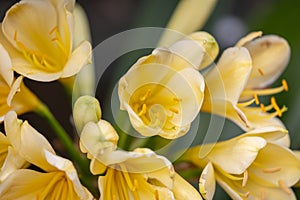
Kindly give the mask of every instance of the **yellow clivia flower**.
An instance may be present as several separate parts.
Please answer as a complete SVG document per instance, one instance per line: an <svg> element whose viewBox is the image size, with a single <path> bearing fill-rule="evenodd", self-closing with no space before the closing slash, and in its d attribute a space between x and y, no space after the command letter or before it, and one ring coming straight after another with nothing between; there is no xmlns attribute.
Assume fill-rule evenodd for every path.
<svg viewBox="0 0 300 200"><path fill-rule="evenodd" d="M18 114L22 114L27 112L36 110L40 104L40 102L36 96L27 88L23 82L23 77L21 76L16 79L14 78L14 74L12 68L11 60L7 52L1 44L0 45L0 100L0 122L3 122L4 116L8 111L13 110L17 112Z"/></svg>
<svg viewBox="0 0 300 200"><path fill-rule="evenodd" d="M80 69L90 61L91 47L90 42L84 41L78 45L74 50L72 43L73 41L72 36L73 18L72 14L75 2L71 0L43 0L39 1L31 0L23 0L11 7L7 12L1 26L0 36L0 41L7 50L12 60L13 69L20 74L31 79L39 81L52 81L57 79L70 77L78 73Z"/></svg>
<svg viewBox="0 0 300 200"><path fill-rule="evenodd" d="M277 36L265 36L255 40L249 41L262 33L256 32L247 36L239 41L236 47L230 48L224 51L216 66L204 76L206 83L205 97L202 108L202 111L210 112L227 117L233 121L245 130L260 127L272 125L282 125L281 121L275 117L277 116L281 117L283 112L287 110L285 106L281 109L277 104L275 98L271 97L271 103L268 107L260 104L258 96L275 94L288 89L288 85L284 79L281 86L277 88L265 89L265 87L273 82L282 72L288 63L290 52L289 45L284 39ZM249 106L253 104L261 105L258 107ZM273 109L276 111L272 113L267 112Z"/></svg>
<svg viewBox="0 0 300 200"><path fill-rule="evenodd" d="M162 156L157 155L149 149L145 148L138 148L131 152L121 150L117 150L118 135L112 126L104 120L100 120L98 123L92 122L87 123L81 132L80 145L82 151L88 153L88 157L92 160L90 167L91 172L96 175L106 173L103 175L99 176L98 182L101 195L100 199L121 199L146 200L163 199L178 200L191 199L200 200L202 199L199 193L187 182L177 174L175 172L171 163L167 159Z"/></svg>
<svg viewBox="0 0 300 200"><path fill-rule="evenodd" d="M119 83L118 93L120 102L120 108L127 111L131 122L133 126L138 132L144 136L148 136L159 135L164 138L173 139L184 135L189 129L191 123L199 113L202 104L205 84L202 75L196 70L212 62L218 52L218 46L213 37L206 33L202 32L198 32L190 35L167 48L163 47L155 49L151 55L140 58L120 80Z"/></svg>
<svg viewBox="0 0 300 200"><path fill-rule="evenodd" d="M29 169L19 169L10 174L0 185L0 199L69 199L76 199L80 200L93 199L93 198L86 188L82 186L77 175L77 173L71 161L58 156L55 153L49 142L26 121L22 122L18 120L15 112L9 112L5 118L6 125L9 127L15 127L17 123L19 127L16 131L10 133L11 138L12 137L17 139L13 141L17 152L27 161L43 170L45 172L40 172Z"/></svg>
<svg viewBox="0 0 300 200"><path fill-rule="evenodd" d="M200 178L199 187L202 194L208 199L212 199L214 193L215 183L216 180L230 196L234 199L295 199L295 195L290 188L300 179L300 163L295 154L289 149L283 146L277 144L278 139L286 135L288 132L280 127L265 127L263 128L254 130L247 133L226 141L219 142L215 144L208 144L191 148L186 152L184 157L200 168L204 169ZM200 155L205 148L209 148L207 155Z"/></svg>

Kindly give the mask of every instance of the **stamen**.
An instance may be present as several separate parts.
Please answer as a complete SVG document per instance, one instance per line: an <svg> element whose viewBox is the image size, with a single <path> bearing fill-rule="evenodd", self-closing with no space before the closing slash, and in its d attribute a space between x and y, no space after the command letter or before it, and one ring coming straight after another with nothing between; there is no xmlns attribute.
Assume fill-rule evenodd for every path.
<svg viewBox="0 0 300 200"><path fill-rule="evenodd" d="M269 168L263 169L263 172L266 173L273 173L277 172L281 170L281 167L275 167L273 168Z"/></svg>
<svg viewBox="0 0 300 200"><path fill-rule="evenodd" d="M264 72L259 68L257 69L261 76L262 75L263 77L264 73Z"/></svg>
<svg viewBox="0 0 300 200"><path fill-rule="evenodd" d="M247 169L244 173L244 175L242 183L242 187L245 187L248 179L248 173Z"/></svg>
<svg viewBox="0 0 300 200"><path fill-rule="evenodd" d="M254 96L255 101L256 105L259 105L259 100L257 94L252 95Z"/></svg>
<svg viewBox="0 0 300 200"><path fill-rule="evenodd" d="M54 37L55 38L51 39L52 42L57 41L58 41L58 38Z"/></svg>
<svg viewBox="0 0 300 200"><path fill-rule="evenodd" d="M56 25L54 28L50 30L49 34L51 35L52 34L58 30L58 27Z"/></svg>
<svg viewBox="0 0 300 200"><path fill-rule="evenodd" d="M159 200L159 197L158 190L155 190L154 192L155 198L155 200Z"/></svg>
<svg viewBox="0 0 300 200"><path fill-rule="evenodd" d="M133 182L134 188L134 190L138 189L138 183L137 179L134 179L134 184Z"/></svg>
<svg viewBox="0 0 300 200"><path fill-rule="evenodd" d="M179 98L173 98L173 100L177 102L181 102L183 100Z"/></svg>
<svg viewBox="0 0 300 200"><path fill-rule="evenodd" d="M288 91L288 85L286 80L284 78L282 81L282 85L285 91Z"/></svg>
<svg viewBox="0 0 300 200"><path fill-rule="evenodd" d="M249 95L253 95L255 94L259 96L264 96L276 94L281 92L285 90L283 85L275 88L264 89L250 90L244 90L242 93L242 95L248 96Z"/></svg>
<svg viewBox="0 0 300 200"><path fill-rule="evenodd" d="M251 100L244 102L236 104L239 106L237 107L246 107L250 105L255 102L255 99L251 99Z"/></svg>
<svg viewBox="0 0 300 200"><path fill-rule="evenodd" d="M248 192L247 192L244 194L242 195L246 198L248 198L250 194L249 190Z"/></svg>
<svg viewBox="0 0 300 200"><path fill-rule="evenodd" d="M276 111L279 117L283 116L282 115L282 114L281 110L277 104L277 103L275 99L275 97L271 97L271 104Z"/></svg>
<svg viewBox="0 0 300 200"><path fill-rule="evenodd" d="M264 104L263 105L261 102L260 107L263 112L267 112L266 111Z"/></svg>
<svg viewBox="0 0 300 200"><path fill-rule="evenodd" d="M142 107L141 111L138 113L138 116L142 116L142 115L146 114L147 108L146 104L143 104Z"/></svg>
<svg viewBox="0 0 300 200"><path fill-rule="evenodd" d="M180 113L179 112L179 110L175 108L171 108L173 107L169 108L170 111L175 113L176 114Z"/></svg>
<svg viewBox="0 0 300 200"><path fill-rule="evenodd" d="M291 194L291 191L290 190L285 183L281 180L279 180L278 183L280 187L283 191L289 195Z"/></svg>
<svg viewBox="0 0 300 200"><path fill-rule="evenodd" d="M140 98L140 101L144 101L150 96L151 92L151 91L152 90L148 89L145 95Z"/></svg>
<svg viewBox="0 0 300 200"><path fill-rule="evenodd" d="M14 36L14 41L17 41L17 31L15 31Z"/></svg>

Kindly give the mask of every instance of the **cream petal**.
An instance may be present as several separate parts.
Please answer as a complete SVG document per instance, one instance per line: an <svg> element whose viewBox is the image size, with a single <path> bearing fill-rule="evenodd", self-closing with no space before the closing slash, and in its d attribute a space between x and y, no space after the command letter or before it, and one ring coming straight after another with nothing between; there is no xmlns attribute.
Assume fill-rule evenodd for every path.
<svg viewBox="0 0 300 200"><path fill-rule="evenodd" d="M71 161L68 160L64 158L60 157L56 155L52 152L47 150L44 150L43 154L44 152L45 157L49 164L50 164L58 170L63 171L65 172L68 178L71 182L74 190L80 198L81 199L93 199L92 195L82 186L80 182L75 168Z"/></svg>
<svg viewBox="0 0 300 200"><path fill-rule="evenodd" d="M95 175L102 174L106 171L107 167L106 165L105 165L101 162L96 159L92 159L90 165L90 169L91 173Z"/></svg>
<svg viewBox="0 0 300 200"><path fill-rule="evenodd" d="M17 118L17 116L16 112L12 111L10 111L5 115L4 122L5 131L8 139L14 148L15 149L19 149L21 144L21 133L22 121Z"/></svg>
<svg viewBox="0 0 300 200"><path fill-rule="evenodd" d="M181 34L190 34L190 33L200 29L205 23L208 17L212 11L216 3L216 0L189 0L187 1L180 1L167 26L168 29L172 29L181 33L177 33L169 32L169 31L164 33L159 42L159 46L167 46L171 44L179 38L181 37Z"/></svg>
<svg viewBox="0 0 300 200"><path fill-rule="evenodd" d="M208 200L212 200L214 195L216 186L216 182L214 173L214 169L212 164L210 161L203 170L199 180L199 189L204 199Z"/></svg>
<svg viewBox="0 0 300 200"><path fill-rule="evenodd" d="M33 50L44 53L53 58L53 55L57 55L57 51L56 53L55 50L59 50L55 43L51 41L52 37L49 33L57 24L56 12L54 8L49 1L21 1L10 8L5 17L2 24L2 28L5 36L10 42L13 46L14 45L18 50L19 48L15 40L21 41L24 46L28 49Z"/></svg>
<svg viewBox="0 0 300 200"><path fill-rule="evenodd" d="M12 68L12 64L8 53L4 48L0 42L0 59L1 63L0 64L0 77L4 79L9 86L12 84L14 77L13 71Z"/></svg>
<svg viewBox="0 0 300 200"><path fill-rule="evenodd" d="M11 89L8 95L7 100L7 105L10 106L11 106L12 102L13 99L16 93L20 91L20 88L23 80L23 76L19 76L13 83L11 87Z"/></svg>
<svg viewBox="0 0 300 200"><path fill-rule="evenodd" d="M102 113L99 101L94 97L90 96L83 96L79 98L78 98L75 103L73 109L73 116L75 125L78 133L81 134L81 132L84 126L89 122L97 122L101 119Z"/></svg>
<svg viewBox="0 0 300 200"><path fill-rule="evenodd" d="M233 139L215 144L215 146L207 156L208 159L223 170L228 173L235 174L242 174L252 163L256 158L259 152L267 143L263 138L254 136L252 137L244 137L237 140Z"/></svg>
<svg viewBox="0 0 300 200"><path fill-rule="evenodd" d="M215 67L204 76L206 83L207 89L210 94L212 99L225 99L232 102L234 104L236 104L247 82L252 68L252 64L250 55L247 49L242 47L241 48L233 47L225 50L218 62L216 67Z"/></svg>
<svg viewBox="0 0 300 200"><path fill-rule="evenodd" d="M290 55L290 47L286 40L278 36L272 35L267 35L249 42L244 45L249 51L252 58L253 68L248 82L246 88L262 88L267 86L274 82L282 73L285 69L289 61Z"/></svg>
<svg viewBox="0 0 300 200"><path fill-rule="evenodd" d="M189 199L198 200L202 200L202 198L199 192L189 183L179 175L176 173L175 172L174 179L174 184L173 189L172 189L176 200L184 200Z"/></svg>
<svg viewBox="0 0 300 200"><path fill-rule="evenodd" d="M235 46L237 47L241 47L246 44L246 43L251 41L257 38L262 36L263 32L262 31L258 31L256 32L252 32L247 35L239 40Z"/></svg>
<svg viewBox="0 0 300 200"><path fill-rule="evenodd" d="M273 184L278 185L279 180L283 181L287 186L291 186L295 184L299 180L300 176L300 163L296 156L292 151L287 148L275 144L269 143L261 150L256 158L255 163L259 163L260 166L255 165L251 165L248 169L249 173L255 174L256 178L261 182L265 181ZM272 169L276 169L276 168L280 169L272 173ZM279 157L281 159L273 159Z"/></svg>
<svg viewBox="0 0 300 200"><path fill-rule="evenodd" d="M63 70L63 74L62 74L61 78L64 78L72 76L78 73L82 67L90 63L91 63L91 51L92 51L90 42L84 41L73 51L70 57Z"/></svg>
<svg viewBox="0 0 300 200"><path fill-rule="evenodd" d="M46 138L37 131L30 125L29 125L27 121L26 121L22 124L20 136L21 138L20 148L18 149L17 150L24 159L46 171L52 171L56 169L51 165L49 163L46 158L44 154L44 150L47 150L55 154L55 153L49 142L48 142Z"/></svg>
<svg viewBox="0 0 300 200"><path fill-rule="evenodd" d="M5 161L2 166L0 173L0 182L2 182L12 173L19 169L24 167L28 164L23 157L20 156L18 152L16 152L10 145L8 148L8 152Z"/></svg>
<svg viewBox="0 0 300 200"><path fill-rule="evenodd" d="M161 169L151 172L147 173L147 175L146 176L151 179L154 179L158 181L164 185L164 187L166 187L170 189L172 189L174 185L174 175L176 174L174 170L173 166L169 166L171 167L165 167Z"/></svg>

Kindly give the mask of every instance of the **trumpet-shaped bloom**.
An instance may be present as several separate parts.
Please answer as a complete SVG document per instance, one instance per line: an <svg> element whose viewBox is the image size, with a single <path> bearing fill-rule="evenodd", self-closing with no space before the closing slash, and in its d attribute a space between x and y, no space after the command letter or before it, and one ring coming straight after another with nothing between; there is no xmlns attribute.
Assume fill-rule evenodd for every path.
<svg viewBox="0 0 300 200"><path fill-rule="evenodd" d="M71 161L55 155L55 153L51 146L45 138L26 122L22 122L18 120L16 115L14 112L10 112L5 116L6 125L8 126L15 127L15 131L10 133L10 137L15 138L13 144L19 154L27 161L45 171L43 173L28 169L20 169L9 175L0 186L0 199L83 199L92 199L91 195L81 184L78 178L77 173Z"/></svg>
<svg viewBox="0 0 300 200"><path fill-rule="evenodd" d="M0 100L0 122L3 122L4 116L8 111L13 110L20 114L34 110L38 107L40 103L36 96L25 86L22 80L22 76L21 76L14 80L14 74L12 69L11 60L7 52L0 43Z"/></svg>
<svg viewBox="0 0 300 200"><path fill-rule="evenodd" d="M266 128L252 131L227 141L220 142L214 145L214 144L195 147L189 150L186 154L186 158L198 166L204 169L199 181L200 190L208 199L212 199L214 192L215 179L233 199L255 199L259 198L264 199L295 199L295 195L289 187L293 186L300 178L300 163L295 154L287 148L275 143L286 134L285 130L279 127L266 127ZM208 154L200 158L202 148L211 148Z"/></svg>
<svg viewBox="0 0 300 200"><path fill-rule="evenodd" d="M215 67L205 75L206 84L205 97L202 109L204 111L213 113L227 117L236 123L245 130L260 127L272 125L279 125L283 124L275 116L281 117L283 112L287 110L285 106L281 108L278 106L274 97L271 98L271 102L269 106L265 106L259 102L258 96L265 95L275 94L284 90L289 90L285 80L282 81L282 86L277 88L265 89L259 89L273 82L282 71L286 65L289 57L289 47L285 40L276 36L266 36L251 42L245 42L260 34L256 33L243 38L237 45L242 47L235 47L225 50L219 61ZM249 105L255 104L260 104L260 107L254 107ZM276 111L272 113L267 112L273 109ZM272 63L268 63L268 60L272 60Z"/></svg>
<svg viewBox="0 0 300 200"><path fill-rule="evenodd" d="M93 174L102 174L99 178L98 182L101 195L101 199L131 199L135 200L146 199L152 200L157 199L172 199L177 200L182 199L201 199L200 194L188 183L177 174L174 171L172 164L165 158L156 154L149 149L144 148L136 149L132 152L128 152L120 150L116 150L117 146L118 136L113 127L107 122L101 119L98 123L92 122L87 123L82 131L80 140L82 152L88 153L88 157L92 160L91 162L90 169Z"/></svg>
<svg viewBox="0 0 300 200"><path fill-rule="evenodd" d="M4 45L12 59L12 65L14 70L24 76L37 81L52 81L61 78L71 77L77 73L82 67L90 61L91 46L89 42L83 42L73 50L72 37L73 18L72 13L74 6L74 1L70 0L44 0L40 1L30 0L24 0L9 8L1 25L0 38L0 42Z"/></svg>
<svg viewBox="0 0 300 200"><path fill-rule="evenodd" d="M118 91L121 110L127 110L130 120L134 128L142 135L147 136L159 135L165 138L171 139L179 137L183 135L189 130L190 124L195 118L199 112L203 100L204 86L204 81L202 75L194 69L201 65L203 58L208 55L204 53L206 49L193 39L197 36L193 35L193 37L182 40L167 48L158 48L153 51L151 55L139 59L124 76L120 79Z"/></svg>

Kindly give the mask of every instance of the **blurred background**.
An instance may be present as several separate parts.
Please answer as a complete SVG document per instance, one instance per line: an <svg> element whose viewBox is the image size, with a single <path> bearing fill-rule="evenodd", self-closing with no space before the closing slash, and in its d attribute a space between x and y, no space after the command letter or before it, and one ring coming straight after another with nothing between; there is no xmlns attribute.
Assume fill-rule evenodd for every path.
<svg viewBox="0 0 300 200"><path fill-rule="evenodd" d="M279 105L286 105L289 109L282 118L289 131L291 138L291 145L292 149L300 150L300 105L297 104L300 102L300 23L299 19L300 1L294 0L225 0L218 3L206 24L202 30L209 32L215 37L221 47L221 51L228 47L233 45L243 36L252 31L256 31L260 30L267 34L276 34L286 38L290 45L292 51L290 63L285 72L275 85L279 85L282 78L286 79L289 84L289 92L276 95L277 100ZM87 13L91 29L92 41L94 47L111 36L118 33L132 28L143 27L165 27L179 0L161 1L157 0L78 0L78 2L84 9ZM68 101L63 101L55 96L65 96L63 89L58 82L48 83L37 83L33 81L26 80L26 84L44 101L46 102L62 124L71 132L74 132L70 120L71 108ZM131 59L126 59L126 62L122 61L122 68L117 70L112 67L105 72L107 75L101 82L102 86L99 86L96 95L100 100L105 113L105 106L109 101L106 97L109 92L118 79L145 51L128 55ZM37 117L31 114L24 115L32 119L32 124L42 132L47 132L49 137L55 145L60 146L52 136L49 126ZM227 122L220 139L229 138L242 132L229 122ZM0 0L0 17L3 18L7 9L18 1ZM225 199L226 195L219 188L215 199ZM300 190L296 190L299 199L300 197Z"/></svg>

